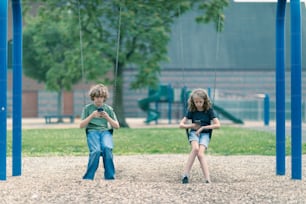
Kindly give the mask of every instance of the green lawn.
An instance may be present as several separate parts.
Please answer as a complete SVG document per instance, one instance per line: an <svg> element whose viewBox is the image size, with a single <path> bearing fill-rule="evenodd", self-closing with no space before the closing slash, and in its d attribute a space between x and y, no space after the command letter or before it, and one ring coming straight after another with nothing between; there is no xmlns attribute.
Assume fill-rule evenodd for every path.
<svg viewBox="0 0 306 204"><path fill-rule="evenodd" d="M177 128L144 128L134 129L122 128L114 131L114 144L115 142L114 154L119 155L146 154L160 154L171 153L175 154L188 153L190 149L185 132L185 130ZM28 129L23 131L23 142L22 146L23 156L56 156L54 155L67 156L83 156L88 155L86 140L84 129ZM256 131L248 129L224 126L220 129L214 130L212 139L208 151L212 155L275 155L275 134L268 132L260 131ZM8 141L7 154L11 156L11 130L8 133ZM286 155L290 154L290 142L287 138ZM306 146L304 143L303 148L303 153L306 153Z"/></svg>

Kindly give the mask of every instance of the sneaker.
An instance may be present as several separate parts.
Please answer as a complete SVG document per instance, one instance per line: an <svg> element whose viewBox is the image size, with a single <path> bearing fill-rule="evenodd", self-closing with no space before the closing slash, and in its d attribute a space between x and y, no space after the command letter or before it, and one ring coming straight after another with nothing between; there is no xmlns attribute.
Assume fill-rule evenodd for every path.
<svg viewBox="0 0 306 204"><path fill-rule="evenodd" d="M189 182L188 176L183 176L182 181L183 185L184 184L190 183Z"/></svg>
<svg viewBox="0 0 306 204"><path fill-rule="evenodd" d="M205 180L205 182L203 183L209 184L212 182L209 180Z"/></svg>

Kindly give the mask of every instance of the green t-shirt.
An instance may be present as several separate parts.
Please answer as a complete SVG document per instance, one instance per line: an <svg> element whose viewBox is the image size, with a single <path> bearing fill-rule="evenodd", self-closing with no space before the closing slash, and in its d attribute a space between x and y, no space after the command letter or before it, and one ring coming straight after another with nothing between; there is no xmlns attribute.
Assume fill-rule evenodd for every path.
<svg viewBox="0 0 306 204"><path fill-rule="evenodd" d="M106 130L113 129L105 118L94 118L88 123L87 127L88 131L95 130L100 130L104 131ZM99 107L93 104L89 104L85 106L82 112L81 118L82 120L86 118ZM103 104L102 107L103 108L105 112L107 112L109 116L113 119L117 121L117 118L115 112L114 112L112 107L106 104Z"/></svg>

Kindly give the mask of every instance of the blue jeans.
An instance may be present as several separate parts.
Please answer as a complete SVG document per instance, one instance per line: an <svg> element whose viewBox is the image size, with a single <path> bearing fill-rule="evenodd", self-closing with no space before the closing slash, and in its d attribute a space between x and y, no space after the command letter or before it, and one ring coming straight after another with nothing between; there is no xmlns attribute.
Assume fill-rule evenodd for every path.
<svg viewBox="0 0 306 204"><path fill-rule="evenodd" d="M104 178L108 180L115 179L115 169L113 159L112 148L113 150L113 143L112 134L108 131L89 131L87 134L87 142L89 150L89 158L88 163L87 170L84 176L83 175L83 179L89 179L93 180L94 178L95 173L99 165L100 156L102 156L103 160L104 168Z"/></svg>

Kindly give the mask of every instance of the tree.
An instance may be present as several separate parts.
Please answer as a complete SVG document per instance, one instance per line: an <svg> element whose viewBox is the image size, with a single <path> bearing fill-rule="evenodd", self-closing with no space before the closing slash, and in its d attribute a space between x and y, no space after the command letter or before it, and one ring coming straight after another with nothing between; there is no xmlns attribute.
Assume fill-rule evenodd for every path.
<svg viewBox="0 0 306 204"><path fill-rule="evenodd" d="M57 109L58 114L62 114L62 92L65 90L71 90L73 84L78 83L82 77L82 73L80 67L80 56L79 29L75 27L76 23L75 19L71 17L68 10L63 11L58 9L54 12L61 15L51 16L38 15L34 17L31 16L26 19L27 24L23 34L23 41L24 57L23 55L24 71L25 75L37 80L39 82L45 82L47 90L55 91L58 92ZM90 58L87 65L88 67L87 71L89 76L94 76L105 73L100 69L98 69L99 64L107 64L108 62L100 57L100 54L94 51L90 51L85 57ZM59 20L59 17L64 18L66 21Z"/></svg>
<svg viewBox="0 0 306 204"><path fill-rule="evenodd" d="M146 87L156 87L159 81L160 62L167 60L167 45L170 39L171 27L175 19L196 6L204 11L203 15L198 17L196 21L208 23L212 21L218 23L224 21L223 8L228 5L228 0L214 0L208 1L192 0L158 0L154 1L140 0L107 0L103 1L99 0L45 0L43 5L40 8L40 14L44 20L54 15L60 21L63 14L62 10L69 10L76 20L79 13L83 41L87 43L82 47L90 52L92 47L97 47L96 51L105 62L99 68L105 72L108 70L113 70L113 84L115 88L113 100L113 106L117 114L121 126L128 126L125 120L123 101L123 72L125 68L132 67L138 70L137 74L131 84L131 88L136 89ZM85 76L88 80L96 78L86 68ZM85 61L85 64L89 63L90 59ZM104 77L100 73L99 77Z"/></svg>

